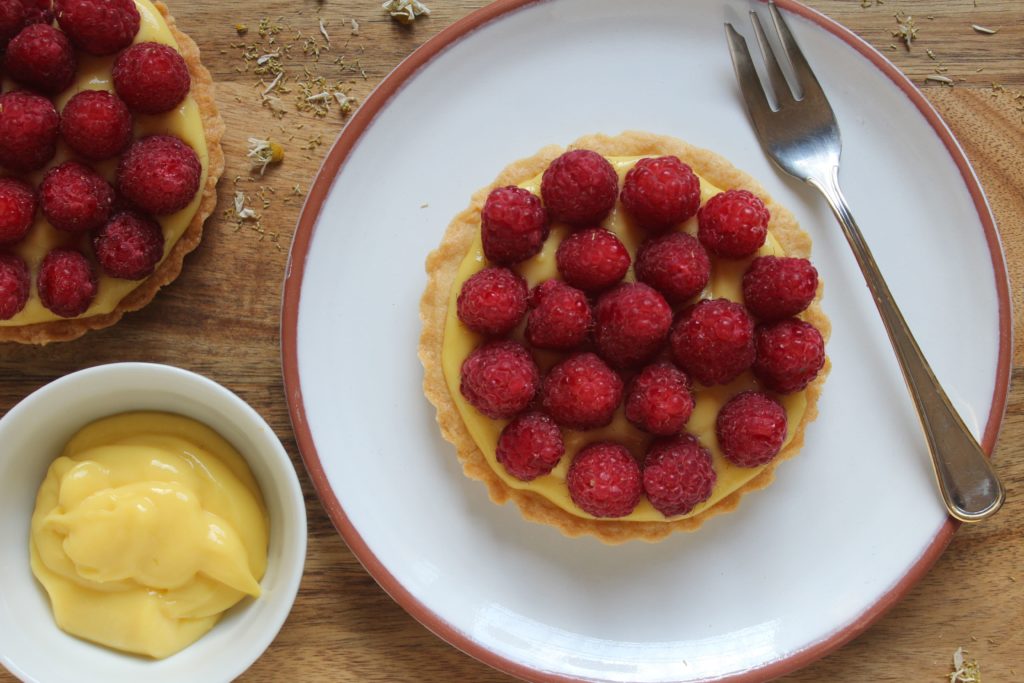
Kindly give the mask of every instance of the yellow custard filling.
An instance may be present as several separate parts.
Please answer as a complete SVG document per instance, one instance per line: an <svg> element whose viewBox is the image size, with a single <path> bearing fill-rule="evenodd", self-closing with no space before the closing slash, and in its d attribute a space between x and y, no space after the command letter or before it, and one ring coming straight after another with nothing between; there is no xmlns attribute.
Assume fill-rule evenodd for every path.
<svg viewBox="0 0 1024 683"><path fill-rule="evenodd" d="M583 518L594 519L572 502L565 483L566 474L575 454L590 442L614 440L626 446L636 456L643 456L653 437L633 427L626 419L621 404L611 424L604 428L584 432L562 429L566 452L556 467L548 474L527 482L511 476L496 459L496 443L508 420L494 420L479 413L463 396L460 390L462 362L485 338L467 329L458 318L456 300L464 282L487 265L479 232L458 270L450 292L442 353L443 372L452 398L471 436L495 473L511 488L535 492L569 513ZM744 468L730 463L720 451L715 433L715 422L720 408L733 396L742 391L759 387L751 373L747 372L730 384L712 387L694 386L695 408L685 428L711 452L717 479L711 496L687 514L667 519L644 497L629 516L615 519L619 521L653 522L694 516L713 506L757 476L766 467ZM741 279L751 260L760 255L784 255L783 249L769 232L765 245L751 258L732 261L713 258L711 278L707 288L698 298L725 298L742 303ZM555 224L540 253L515 267L531 288L544 280L560 277L554 257L560 242L571 233L567 226ZM617 204L602 226L618 235L634 260L638 248L646 235ZM789 443L806 410L807 402L805 391L777 397L786 410L788 430L784 446ZM543 372L568 355L564 353L532 349L533 356ZM621 180L641 157L608 157ZM722 191L701 177L701 204ZM519 185L539 196L541 179L539 175ZM697 222L695 217L680 226L681 231L696 234ZM522 326L512 336L522 341ZM635 281L632 267L624 279Z"/></svg>
<svg viewBox="0 0 1024 683"><path fill-rule="evenodd" d="M8 320L0 320L0 326L19 326L65 319L46 309L39 298L36 286L38 269L45 255L56 247L76 247L91 257L90 237L55 230L38 211L35 222L26 238L9 249L24 260L30 271L31 287L30 296L23 310ZM177 109L160 115L134 115L134 139L155 134L173 135L181 139L196 152L202 167L199 188L205 187L208 170L208 152L201 113L193 97L189 95ZM54 105L59 112L74 95L83 90L113 90L111 72L115 56L97 57L78 52L79 65L75 80L68 89L55 98ZM89 308L79 318L108 314L144 280L131 281L109 277L94 263L98 281L97 293ZM133 42L156 42L180 49L164 18L149 0L135 0L141 16L140 29ZM165 241L164 258L191 223L202 199L201 188L187 207L176 213L165 216L154 217L163 229ZM117 158L91 165L112 184L118 162ZM48 168L74 157L61 140L58 144L57 153ZM29 175L25 180L37 188L47 168Z"/></svg>
<svg viewBox="0 0 1024 683"><path fill-rule="evenodd" d="M68 633L112 648L156 658L164 658L186 647L212 628L222 613L247 596L258 597L267 559L267 515L258 485L238 451L211 429L186 417L162 413L126 413L94 422L76 434L50 467L38 493L31 525L30 550L32 572L48 592L58 626Z"/></svg>

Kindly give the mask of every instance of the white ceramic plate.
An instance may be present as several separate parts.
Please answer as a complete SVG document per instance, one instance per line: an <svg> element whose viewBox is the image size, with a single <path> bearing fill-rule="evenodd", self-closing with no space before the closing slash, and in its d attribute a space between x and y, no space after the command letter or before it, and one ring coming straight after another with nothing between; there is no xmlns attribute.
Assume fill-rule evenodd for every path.
<svg viewBox="0 0 1024 683"><path fill-rule="evenodd" d="M721 24L728 19L750 35L746 1L502 0L448 29L402 64L362 107L327 160L300 221L286 285L283 325L284 362L292 417L304 458L336 526L376 579L410 612L446 640L504 671L535 680L652 681L771 678L809 662L861 632L925 572L955 530L939 500L917 419L869 294L837 226L818 195L776 172L761 152L739 98ZM737 512L712 519L695 534L677 534L658 544L607 547L592 539L565 539L555 529L523 521L514 506L495 507L481 484L463 477L452 447L441 438L423 394L417 352L424 258L438 243L450 219L508 163L551 143L566 144L584 133L630 129L669 134L716 151L759 179L815 239L813 259L825 282L825 308L833 323L831 375L801 455L780 467L776 484L743 500ZM881 56L840 26L794 3L780 1L837 114L845 143L841 177L853 209L920 343L969 427L991 448L1005 407L1010 337L1005 267L989 209L961 150L921 94Z"/></svg>

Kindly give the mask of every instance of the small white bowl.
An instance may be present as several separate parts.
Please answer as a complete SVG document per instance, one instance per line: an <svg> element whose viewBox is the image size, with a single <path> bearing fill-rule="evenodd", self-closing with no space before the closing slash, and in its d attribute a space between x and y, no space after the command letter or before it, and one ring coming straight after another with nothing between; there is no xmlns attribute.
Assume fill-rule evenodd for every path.
<svg viewBox="0 0 1024 683"><path fill-rule="evenodd" d="M307 534L304 500L293 465L277 437L259 414L231 391L199 375L170 366L140 363L123 363L95 367L65 376L29 395L0 420L0 663L23 681L38 683L138 683L199 683L229 681L244 672L274 640L293 604L304 568ZM267 571L261 582L263 595L255 600L248 598L227 612L210 632L177 654L159 661L120 653L71 636L57 628L46 593L34 578L29 565L29 528L37 491L47 470L72 435L93 420L138 409L177 413L205 423L234 445L245 458L262 491L270 521Z"/></svg>

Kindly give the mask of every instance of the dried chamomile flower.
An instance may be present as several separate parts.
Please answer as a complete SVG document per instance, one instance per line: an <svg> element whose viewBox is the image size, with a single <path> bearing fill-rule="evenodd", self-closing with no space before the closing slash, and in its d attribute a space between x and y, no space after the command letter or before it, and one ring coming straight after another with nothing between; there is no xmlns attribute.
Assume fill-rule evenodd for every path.
<svg viewBox="0 0 1024 683"><path fill-rule="evenodd" d="M284 148L278 143L267 139L251 138L248 139L249 144L248 157L251 161L252 167L258 167L261 175L264 173L268 165L280 163L284 157Z"/></svg>
<svg viewBox="0 0 1024 683"><path fill-rule="evenodd" d="M386 0L382 5L382 9L388 12L392 18L404 24L411 24L417 17L430 14L429 8L424 4L418 0Z"/></svg>

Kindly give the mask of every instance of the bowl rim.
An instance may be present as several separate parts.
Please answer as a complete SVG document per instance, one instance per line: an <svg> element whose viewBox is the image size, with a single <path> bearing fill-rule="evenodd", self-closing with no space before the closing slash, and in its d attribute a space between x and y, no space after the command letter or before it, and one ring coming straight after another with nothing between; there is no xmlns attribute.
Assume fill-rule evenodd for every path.
<svg viewBox="0 0 1024 683"><path fill-rule="evenodd" d="M274 591L264 592L265 599L278 606L257 627L258 638L249 641L249 647L232 651L248 653L224 669L233 680L256 662L276 638L291 612L304 574L308 543L308 525L305 500L294 463L277 435L260 413L241 397L220 383L196 372L167 364L131 361L100 364L66 374L43 385L27 395L0 417L0 435L17 423L40 402L53 400L71 389L114 375L131 378L138 388L156 395L184 397L184 392L161 381L173 378L204 390L193 397L198 407L224 407L218 417L250 434L253 442L261 445L257 454L241 449L227 436L213 429L237 449L257 480L264 502L270 498L266 492L269 486L277 493L282 506L276 520L269 505L266 513L272 523L269 540L279 535L280 553L268 553L268 576L272 567L281 568ZM0 666L21 681L41 682L38 672L25 670L0 644ZM261 480L253 463L257 459L268 466L270 475ZM174 410L158 410L154 411L181 415L210 426L199 417ZM109 653L123 656L137 662L146 660L95 645ZM82 418L75 430L82 428L100 418ZM114 409L107 416L132 412ZM0 464L10 458L0 450ZM257 601L250 601L240 612L244 613ZM275 521L281 531L273 532ZM152 660L155 665L167 660ZM47 601L47 610L52 614L52 609ZM106 389L100 388L97 393L106 393ZM39 486L35 482L32 494Z"/></svg>

